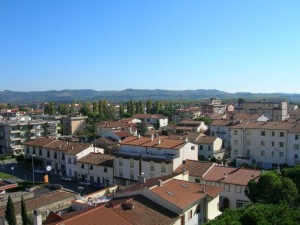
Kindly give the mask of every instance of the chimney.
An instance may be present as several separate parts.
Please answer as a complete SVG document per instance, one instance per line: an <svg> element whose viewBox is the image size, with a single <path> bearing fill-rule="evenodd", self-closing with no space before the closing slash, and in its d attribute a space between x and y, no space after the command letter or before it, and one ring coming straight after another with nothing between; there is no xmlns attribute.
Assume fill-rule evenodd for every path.
<svg viewBox="0 0 300 225"><path fill-rule="evenodd" d="M154 139L154 135L151 135L151 141L155 140Z"/></svg>
<svg viewBox="0 0 300 225"><path fill-rule="evenodd" d="M185 140L186 144L188 142L188 138L186 136Z"/></svg>
<svg viewBox="0 0 300 225"><path fill-rule="evenodd" d="M158 180L157 183L158 186L162 186L162 180Z"/></svg>
<svg viewBox="0 0 300 225"><path fill-rule="evenodd" d="M161 140L159 138L158 143L159 146L161 144Z"/></svg>
<svg viewBox="0 0 300 225"><path fill-rule="evenodd" d="M33 215L34 225L42 225L42 217L39 211L38 210L34 210L33 213Z"/></svg>
<svg viewBox="0 0 300 225"><path fill-rule="evenodd" d="M228 176L226 172L224 172L224 179L228 177L226 176Z"/></svg>
<svg viewBox="0 0 300 225"><path fill-rule="evenodd" d="M139 133L138 137L140 140L141 137Z"/></svg>

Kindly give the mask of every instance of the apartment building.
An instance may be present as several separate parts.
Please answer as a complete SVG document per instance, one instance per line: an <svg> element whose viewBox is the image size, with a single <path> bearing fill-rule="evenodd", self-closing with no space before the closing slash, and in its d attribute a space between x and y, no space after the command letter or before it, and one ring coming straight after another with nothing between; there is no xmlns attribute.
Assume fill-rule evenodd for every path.
<svg viewBox="0 0 300 225"><path fill-rule="evenodd" d="M199 132L204 132L208 129L207 125L205 125L203 121L185 120L183 120L179 123L178 123L175 129L177 133L192 132L196 132L201 133Z"/></svg>
<svg viewBox="0 0 300 225"><path fill-rule="evenodd" d="M159 125L159 127L162 127L168 125L168 117L162 115L156 114L157 115L151 114L137 114L133 116L133 118L138 119L146 123L150 124L154 126Z"/></svg>
<svg viewBox="0 0 300 225"><path fill-rule="evenodd" d="M258 114L262 115L263 114L273 121L282 121L288 118L288 112L289 106L288 102L277 102L279 103L271 102L267 102L263 100L262 101L256 102L245 102L242 104L236 104L235 107L235 112L237 113Z"/></svg>
<svg viewBox="0 0 300 225"><path fill-rule="evenodd" d="M103 154L103 149L100 149L88 144L83 144L72 142L57 140L46 138L41 138L34 140L30 141L25 144L26 148L25 157L30 157L28 158L34 157L42 160L44 168L49 164L52 168L52 172L53 172L62 176L68 176L78 178L77 165L77 161L81 158L87 155L92 152L102 152Z"/></svg>
<svg viewBox="0 0 300 225"><path fill-rule="evenodd" d="M13 121L0 122L0 149L1 153L8 153L12 154L17 155L24 152L24 143L29 140L33 140L37 138L43 137L47 137L56 138L60 136L59 132L60 130L59 121L34 120L29 117L20 117Z"/></svg>
<svg viewBox="0 0 300 225"><path fill-rule="evenodd" d="M73 135L79 132L83 132L86 126L86 121L88 117L86 116L68 116L62 118L63 131L63 135Z"/></svg>
<svg viewBox="0 0 300 225"><path fill-rule="evenodd" d="M78 175L78 179L85 181L88 181L92 183L102 184L107 187L113 185L113 178L114 180L113 173L113 158L111 155L107 155L100 153L95 153L93 152L79 159L77 165Z"/></svg>
<svg viewBox="0 0 300 225"><path fill-rule="evenodd" d="M227 109L227 105L226 104L222 104L222 101L217 99L212 99L210 103L206 104L203 104L201 107L202 114L213 114L211 113L220 114L225 114Z"/></svg>
<svg viewBox="0 0 300 225"><path fill-rule="evenodd" d="M196 145L188 141L188 139L175 140L164 136L155 138L151 137L151 138L142 137L138 136L139 137L129 137L120 142L120 146L119 150L114 152L114 163L115 183L127 184L131 181L137 181L140 174L143 173L146 179L163 176L170 174L185 160L189 159L194 160L198 160L198 150Z"/></svg>
<svg viewBox="0 0 300 225"><path fill-rule="evenodd" d="M295 165L298 155L296 155L298 142L297 137L298 133L297 129L291 129L298 126L296 123L286 121L284 122L265 122L249 121L247 122L242 122L231 127L231 161L236 160L237 166L241 166L244 163L252 165L257 165L258 167L267 169L274 168L284 164ZM295 160L292 160L292 155Z"/></svg>
<svg viewBox="0 0 300 225"><path fill-rule="evenodd" d="M178 109L177 114L172 116L172 120L177 124L178 123L182 120L191 120L195 118L200 117L201 113L201 108L199 107L188 107L186 108L182 108Z"/></svg>

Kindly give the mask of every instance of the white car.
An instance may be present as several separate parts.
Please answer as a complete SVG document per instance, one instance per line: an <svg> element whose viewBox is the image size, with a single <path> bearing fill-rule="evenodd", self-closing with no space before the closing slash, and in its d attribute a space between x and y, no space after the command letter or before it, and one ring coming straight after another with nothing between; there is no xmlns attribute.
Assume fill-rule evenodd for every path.
<svg viewBox="0 0 300 225"><path fill-rule="evenodd" d="M81 181L78 183L84 186L90 186L93 184L91 182L87 181Z"/></svg>

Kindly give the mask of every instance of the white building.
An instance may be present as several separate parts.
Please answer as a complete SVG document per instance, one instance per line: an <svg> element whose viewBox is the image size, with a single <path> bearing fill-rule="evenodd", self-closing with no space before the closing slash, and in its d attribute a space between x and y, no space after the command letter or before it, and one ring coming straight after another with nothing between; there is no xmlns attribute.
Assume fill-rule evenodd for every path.
<svg viewBox="0 0 300 225"><path fill-rule="evenodd" d="M177 167L181 165L182 161L187 159L196 160L198 159L198 151L197 146L186 139L178 140L170 139L166 137L151 138L141 137L130 137L120 142L120 149L114 153L114 167L115 179L117 183L127 183L129 180L136 181L141 173L143 173L146 179L167 175L172 173Z"/></svg>
<svg viewBox="0 0 300 225"><path fill-rule="evenodd" d="M142 121L146 123L147 125L147 123L151 124L155 126L156 126L158 123L160 128L161 127L168 125L168 117L161 115L155 114L137 114L133 116L133 117Z"/></svg>

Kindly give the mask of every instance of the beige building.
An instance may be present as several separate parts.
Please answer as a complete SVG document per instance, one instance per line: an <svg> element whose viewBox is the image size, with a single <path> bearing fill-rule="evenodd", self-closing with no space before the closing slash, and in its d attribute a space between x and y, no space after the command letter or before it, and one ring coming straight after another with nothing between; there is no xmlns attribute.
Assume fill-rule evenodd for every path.
<svg viewBox="0 0 300 225"><path fill-rule="evenodd" d="M63 130L63 134L66 135L72 135L74 134L83 132L86 126L86 121L88 117L86 116L78 116L74 117L72 116L68 116L63 118L62 117Z"/></svg>

